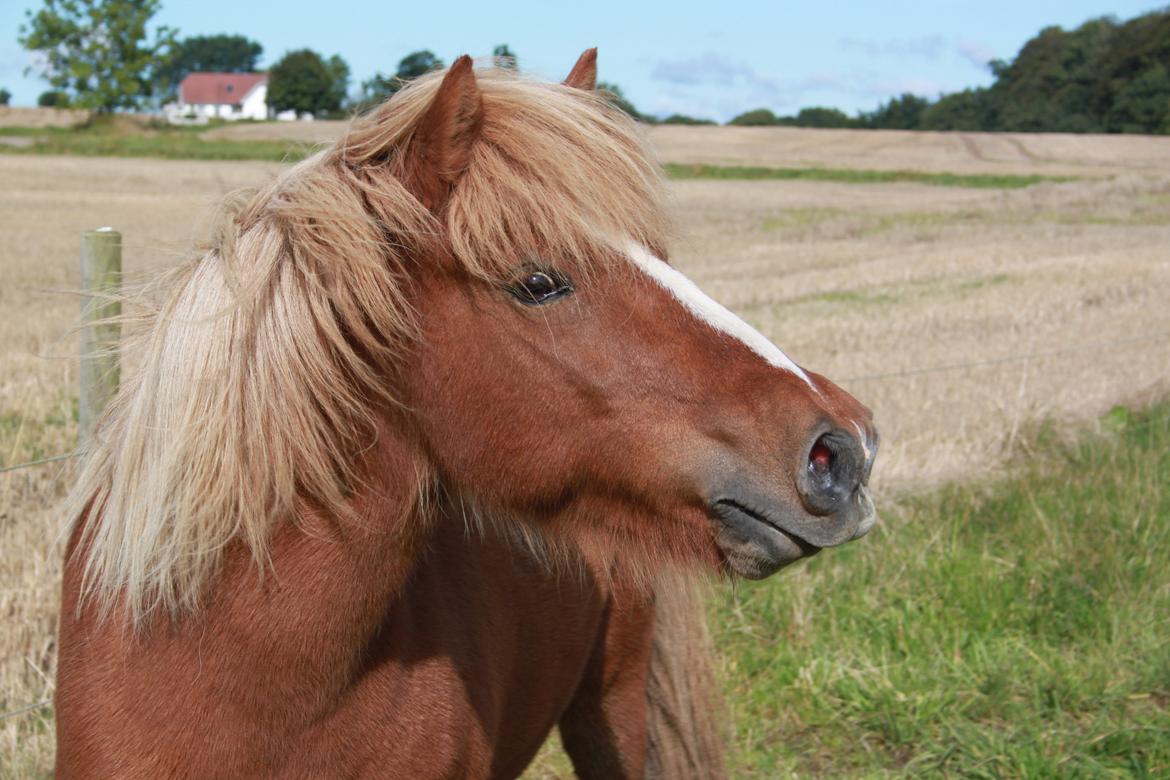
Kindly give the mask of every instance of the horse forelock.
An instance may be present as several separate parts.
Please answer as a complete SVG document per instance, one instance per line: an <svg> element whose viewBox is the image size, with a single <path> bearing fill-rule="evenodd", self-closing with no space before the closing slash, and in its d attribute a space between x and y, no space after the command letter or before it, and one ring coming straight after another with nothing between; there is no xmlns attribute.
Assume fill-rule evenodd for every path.
<svg viewBox="0 0 1170 780"><path fill-rule="evenodd" d="M659 171L632 122L591 93L491 70L476 74L484 108L480 137L448 202L433 212L422 206L406 182L413 129L438 90L443 73L425 76L352 125L341 139L224 213L210 247L174 274L170 293L135 349L137 367L105 414L68 503L70 522L81 526L86 595L106 610L120 603L135 622L159 606L171 611L194 607L229 545L241 540L262 565L273 525L295 516L300 501L344 518L362 478L358 456L375 442L378 415L397 403L389 380L415 333L409 290L415 264L444 252L474 277L507 278L536 251L588 274L591 265L621 256L612 250L632 240L643 246L665 247L668 229Z"/></svg>

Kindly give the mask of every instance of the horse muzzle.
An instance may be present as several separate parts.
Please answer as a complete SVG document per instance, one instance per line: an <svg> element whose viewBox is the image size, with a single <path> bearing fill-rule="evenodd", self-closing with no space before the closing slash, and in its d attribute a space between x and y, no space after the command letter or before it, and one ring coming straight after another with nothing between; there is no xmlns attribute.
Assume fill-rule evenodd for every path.
<svg viewBox="0 0 1170 780"><path fill-rule="evenodd" d="M744 578L760 579L799 559L864 536L876 523L876 513L867 485L877 449L877 433L858 431L859 436L832 430L816 435L805 448L795 479L795 498L790 490L769 488L741 473L722 482L710 503L710 513L716 524L718 544L730 568Z"/></svg>

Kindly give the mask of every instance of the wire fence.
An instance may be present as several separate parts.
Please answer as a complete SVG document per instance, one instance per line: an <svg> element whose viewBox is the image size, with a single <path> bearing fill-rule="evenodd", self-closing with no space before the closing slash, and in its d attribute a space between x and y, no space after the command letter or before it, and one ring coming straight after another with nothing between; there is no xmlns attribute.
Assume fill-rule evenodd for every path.
<svg viewBox="0 0 1170 780"><path fill-rule="evenodd" d="M0 473L15 471L41 465L68 460L77 457L79 453L68 453L39 459L7 466L0 467Z"/></svg>
<svg viewBox="0 0 1170 780"><path fill-rule="evenodd" d="M1020 353L979 360L944 364L852 376L837 380L842 384L847 384L962 371L1077 354L1090 354L1120 347L1170 340L1170 330L1126 338L1084 343L1025 353ZM0 473L4 473L77 458L80 453L72 452L0 467Z"/></svg>
<svg viewBox="0 0 1170 780"><path fill-rule="evenodd" d="M1003 355L993 358L858 375L838 380L840 384L845 384L887 380L964 371L1071 355L1092 354L1113 349L1170 340L1170 331L1162 331L1125 338L1068 345L1036 351ZM117 385L117 366L106 365L90 365L90 370L82 372L82 395L90 394L89 420L84 419L87 413L83 402L82 436ZM71 460L79 456L77 452L56 455L0 467L0 474ZM52 699L46 698L0 714L0 722L23 715L27 715L52 705ZM1124 424L1127 429L1140 429L1160 424L1170 424L1170 415ZM88 346L94 344L92 340L83 344L83 363L87 358L87 346L91 355L96 351ZM117 267L120 274L120 236L115 233L118 249ZM86 278L85 265L86 251L83 251L83 284ZM108 273L102 283L107 286L111 277ZM108 381L111 374L114 378L113 389ZM95 376L101 387L93 387ZM102 238L109 239L108 229L103 229L108 234ZM90 386L86 387L87 374ZM101 262L113 262L107 258ZM92 407L95 399L98 407Z"/></svg>
<svg viewBox="0 0 1170 780"><path fill-rule="evenodd" d="M1069 355L1094 353L1118 347L1153 342L1170 338L1170 332L1157 332L1133 337L1068 346L1046 350L967 362L948 364L855 376L841 380L842 384L951 372Z"/></svg>
<svg viewBox="0 0 1170 780"><path fill-rule="evenodd" d="M52 705L52 699L43 699L43 700L29 704L7 712L0 713L0 721L2 721Z"/></svg>
<svg viewBox="0 0 1170 780"><path fill-rule="evenodd" d="M1120 347L1170 340L1170 330L1132 337L1087 343L1025 353L1013 354L981 360L947 364L854 376L837 380L841 384L846 384L954 372L1030 361L1075 354L1090 354ZM0 473L8 472L71 459L78 457L78 453L73 452L0 467Z"/></svg>

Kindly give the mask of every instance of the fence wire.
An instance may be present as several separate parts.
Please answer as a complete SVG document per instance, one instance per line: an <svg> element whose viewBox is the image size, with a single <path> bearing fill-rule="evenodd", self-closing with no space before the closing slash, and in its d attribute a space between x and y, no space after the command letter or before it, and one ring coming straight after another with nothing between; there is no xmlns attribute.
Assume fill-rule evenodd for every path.
<svg viewBox="0 0 1170 780"><path fill-rule="evenodd" d="M1115 347L1152 342L1170 337L1170 332L1160 332L1145 335L1085 344L1023 354L1005 356L977 361L949 364L856 376L841 380L839 384L851 383L957 371L975 368L1029 361L1037 359L1083 353L1097 352Z"/></svg>
<svg viewBox="0 0 1170 780"><path fill-rule="evenodd" d="M984 360L955 363L855 376L840 380L841 384L892 379L952 372L1075 354L1092 353L1112 348L1153 342L1170 338L1170 332L1159 332L1120 339L1082 344L1054 349L998 357ZM80 455L75 452L53 456L0 468L0 473L4 473L70 459ZM35 711L52 704L52 699L45 699L0 714L0 721ZM1134 430L1165 423L1170 425L1170 415L1134 423L1124 423L1118 426L1120 430Z"/></svg>
<svg viewBox="0 0 1170 780"><path fill-rule="evenodd" d="M79 453L68 453L16 464L9 466L0 467L0 473L4 473L40 465L67 460L77 457Z"/></svg>
<svg viewBox="0 0 1170 780"><path fill-rule="evenodd" d="M0 713L0 721L36 710L52 704L52 699L45 699L7 712Z"/></svg>
<svg viewBox="0 0 1170 780"><path fill-rule="evenodd" d="M953 372L1075 354L1096 352L1117 347L1157 341L1170 338L1170 332L1160 332L1151 334L1099 342L1095 342L1042 351L1004 356L982 360L948 364L853 376L839 380L837 384L845 384ZM12 465L0 467L0 474L69 459L77 457L79 453L68 453Z"/></svg>

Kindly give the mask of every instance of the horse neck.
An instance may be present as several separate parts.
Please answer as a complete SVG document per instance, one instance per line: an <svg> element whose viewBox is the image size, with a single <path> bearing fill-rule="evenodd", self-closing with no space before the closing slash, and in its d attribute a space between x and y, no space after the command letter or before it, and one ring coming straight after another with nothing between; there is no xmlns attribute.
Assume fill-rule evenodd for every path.
<svg viewBox="0 0 1170 780"><path fill-rule="evenodd" d="M226 554L223 570L197 612L179 621L179 631L147 632L162 640L165 655L198 635L201 655L218 652L219 662L244 674L249 666L272 666L275 658L286 667L288 679L315 679L323 686L344 686L359 669L361 656L412 569L428 534L430 513L423 503L427 483L414 450L382 431L378 443L363 456L362 472L366 475L352 495L348 517L335 517L304 506L296 519L279 524L271 539L268 562L261 573L243 543L234 545ZM279 687L285 675L278 673L263 675Z"/></svg>

